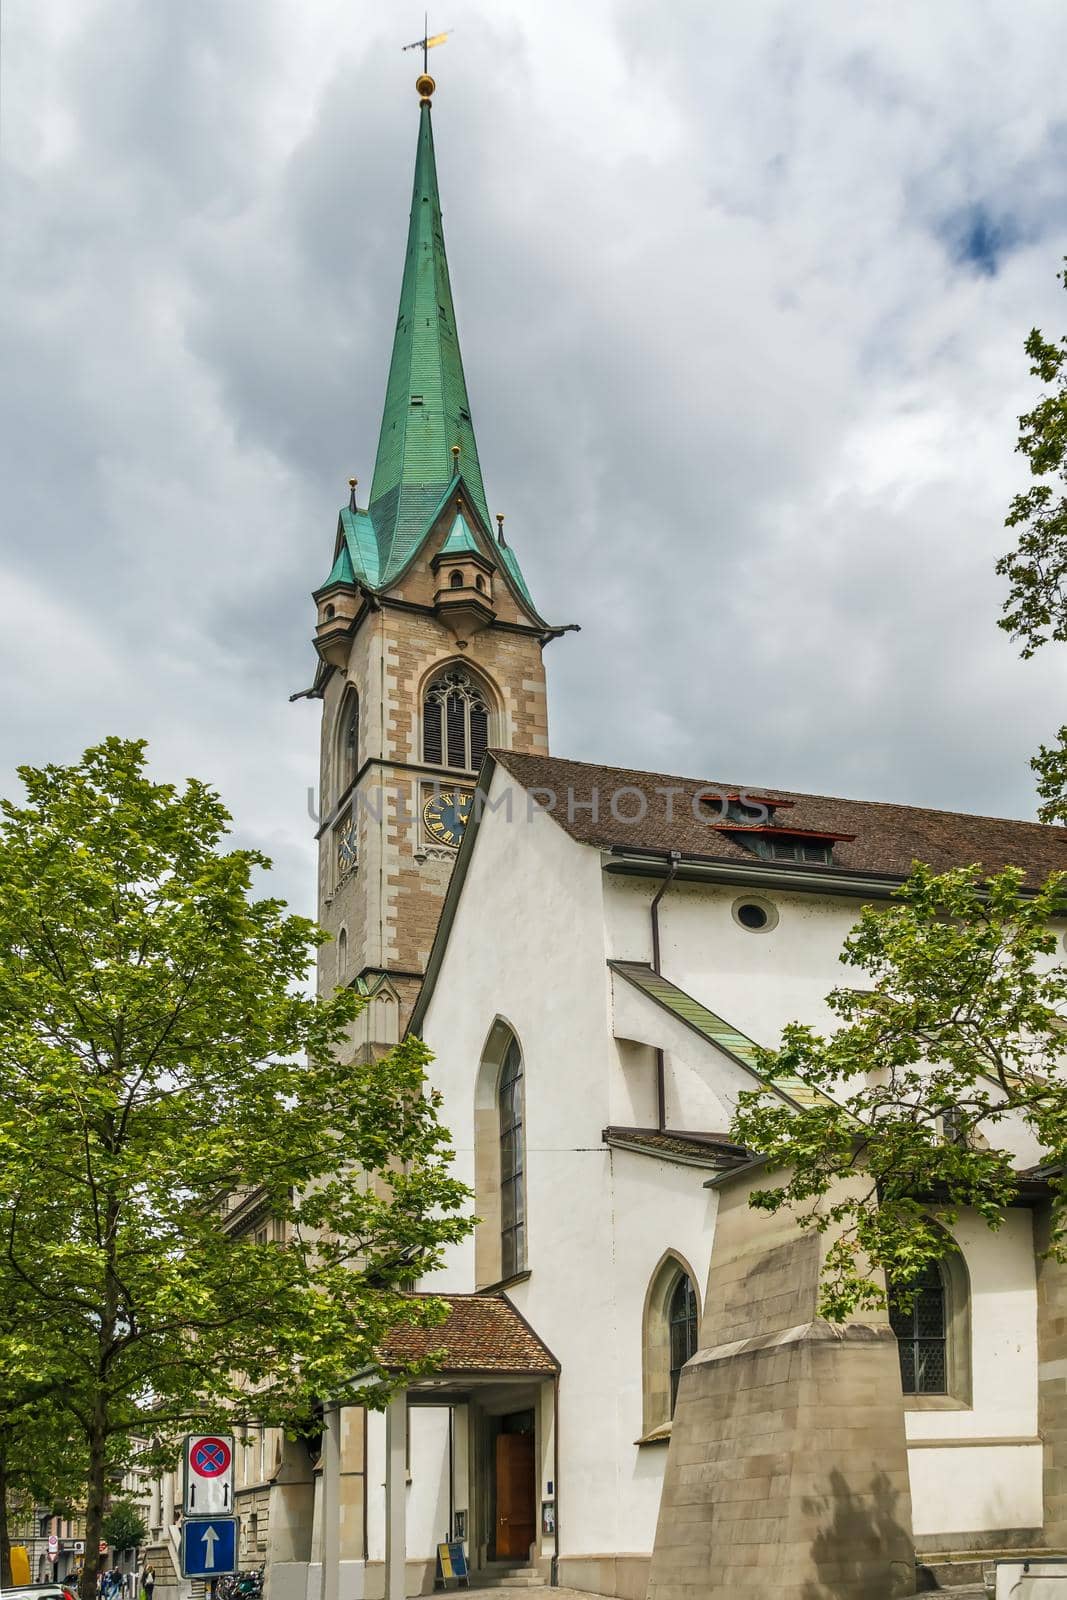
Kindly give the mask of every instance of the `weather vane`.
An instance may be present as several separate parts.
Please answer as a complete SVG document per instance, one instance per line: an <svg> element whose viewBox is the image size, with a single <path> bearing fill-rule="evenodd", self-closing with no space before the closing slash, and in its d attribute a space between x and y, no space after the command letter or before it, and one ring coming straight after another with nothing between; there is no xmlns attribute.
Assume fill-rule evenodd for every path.
<svg viewBox="0 0 1067 1600"><path fill-rule="evenodd" d="M451 30L439 33L433 36L428 35L428 14L424 14L424 34L422 38L402 47L403 51L422 48L424 60L423 72L428 75L428 50L446 42Z"/></svg>

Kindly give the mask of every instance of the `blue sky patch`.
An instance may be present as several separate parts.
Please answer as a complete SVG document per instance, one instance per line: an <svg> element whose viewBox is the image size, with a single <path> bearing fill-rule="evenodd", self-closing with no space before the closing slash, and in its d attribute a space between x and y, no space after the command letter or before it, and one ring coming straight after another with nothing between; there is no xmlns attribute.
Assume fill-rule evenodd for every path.
<svg viewBox="0 0 1067 1600"><path fill-rule="evenodd" d="M1021 244L1021 230L1015 219L1006 214L996 214L982 202L976 202L959 209L943 221L937 230L953 260L962 265L968 265L984 275L995 276L1003 258Z"/></svg>

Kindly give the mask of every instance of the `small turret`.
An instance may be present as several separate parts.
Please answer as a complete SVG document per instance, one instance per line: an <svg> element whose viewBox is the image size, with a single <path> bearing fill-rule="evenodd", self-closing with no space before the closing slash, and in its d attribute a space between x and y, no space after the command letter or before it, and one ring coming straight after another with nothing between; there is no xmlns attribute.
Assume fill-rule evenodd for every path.
<svg viewBox="0 0 1067 1600"><path fill-rule="evenodd" d="M495 619L496 613L493 601L493 582L496 565L481 551L464 512L462 497L456 497L455 518L447 540L430 563L437 580L434 602L437 615L459 640L467 640Z"/></svg>

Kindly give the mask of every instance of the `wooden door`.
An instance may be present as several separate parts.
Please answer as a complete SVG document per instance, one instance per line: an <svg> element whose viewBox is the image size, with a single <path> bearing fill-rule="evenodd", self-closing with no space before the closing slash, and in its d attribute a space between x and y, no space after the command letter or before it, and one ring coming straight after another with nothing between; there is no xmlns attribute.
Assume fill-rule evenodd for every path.
<svg viewBox="0 0 1067 1600"><path fill-rule="evenodd" d="M534 1433L499 1434L496 1439L496 1502L497 1512L495 1554L498 1560L528 1560L536 1529L536 1484L534 1466Z"/></svg>

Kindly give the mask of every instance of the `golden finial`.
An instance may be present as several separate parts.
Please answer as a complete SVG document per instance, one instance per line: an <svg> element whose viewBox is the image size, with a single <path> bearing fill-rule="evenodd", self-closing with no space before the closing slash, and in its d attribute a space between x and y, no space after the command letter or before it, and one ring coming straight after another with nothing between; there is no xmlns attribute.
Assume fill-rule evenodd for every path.
<svg viewBox="0 0 1067 1600"><path fill-rule="evenodd" d="M427 73L421 73L416 81L416 89L420 97L420 105L430 105L436 86L434 78Z"/></svg>
<svg viewBox="0 0 1067 1600"><path fill-rule="evenodd" d="M356 488L358 483L358 479L354 477L350 477L348 481L350 489L350 496L349 509L354 512L357 508L356 501Z"/></svg>
<svg viewBox="0 0 1067 1600"><path fill-rule="evenodd" d="M497 514L496 519L498 526L498 542L503 546L505 543L503 523L505 519L504 514Z"/></svg>
<svg viewBox="0 0 1067 1600"><path fill-rule="evenodd" d="M454 472L458 471L459 466L460 446L458 444L451 446L451 452L453 459L453 468Z"/></svg>

